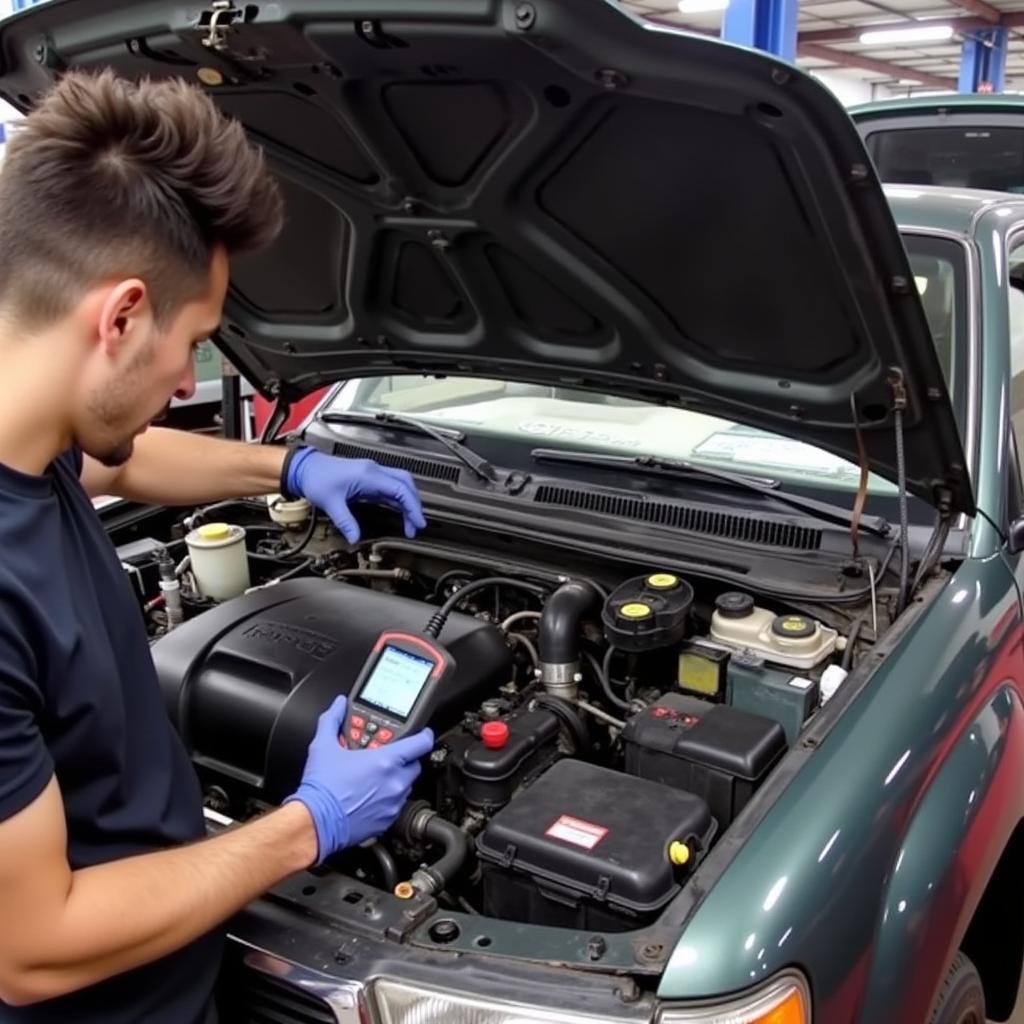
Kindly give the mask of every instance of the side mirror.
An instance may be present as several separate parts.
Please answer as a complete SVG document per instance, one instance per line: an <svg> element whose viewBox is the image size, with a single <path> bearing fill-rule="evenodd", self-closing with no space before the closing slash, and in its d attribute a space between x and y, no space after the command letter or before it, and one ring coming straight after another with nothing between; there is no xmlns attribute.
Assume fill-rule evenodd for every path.
<svg viewBox="0 0 1024 1024"><path fill-rule="evenodd" d="M1020 516L1011 522L1008 533L1008 537L1007 546L1010 553L1014 555L1021 553L1024 549L1024 516Z"/></svg>

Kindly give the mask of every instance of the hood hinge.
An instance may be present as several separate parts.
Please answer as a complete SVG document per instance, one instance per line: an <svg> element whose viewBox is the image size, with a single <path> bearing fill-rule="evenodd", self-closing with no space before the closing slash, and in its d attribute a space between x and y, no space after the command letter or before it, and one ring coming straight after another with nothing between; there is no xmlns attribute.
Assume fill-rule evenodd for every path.
<svg viewBox="0 0 1024 1024"><path fill-rule="evenodd" d="M202 40L202 45L218 52L228 51L228 33L233 22L244 13L240 10L235 8L231 0L213 0L207 25L208 33Z"/></svg>

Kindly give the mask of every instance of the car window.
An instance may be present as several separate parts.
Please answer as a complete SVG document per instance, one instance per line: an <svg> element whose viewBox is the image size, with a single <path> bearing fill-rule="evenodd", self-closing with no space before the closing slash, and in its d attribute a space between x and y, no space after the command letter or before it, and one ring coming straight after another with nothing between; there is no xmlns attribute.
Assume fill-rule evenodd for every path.
<svg viewBox="0 0 1024 1024"><path fill-rule="evenodd" d="M867 138L867 148L883 182L975 188L1024 193L1024 129L1007 127L947 127L890 129L873 132Z"/></svg>
<svg viewBox="0 0 1024 1024"><path fill-rule="evenodd" d="M815 488L856 491L859 481L859 467L823 449L736 421L691 410L659 406L614 395L484 378L395 375L367 378L342 388L332 399L332 409L399 413L463 430L467 434L520 440L534 446L603 450L613 454L648 455L682 459L771 477ZM963 436L966 404L966 293L961 249L954 243L925 236L907 236L906 243L914 276ZM872 475L869 485L871 492L884 497L897 493L894 484Z"/></svg>

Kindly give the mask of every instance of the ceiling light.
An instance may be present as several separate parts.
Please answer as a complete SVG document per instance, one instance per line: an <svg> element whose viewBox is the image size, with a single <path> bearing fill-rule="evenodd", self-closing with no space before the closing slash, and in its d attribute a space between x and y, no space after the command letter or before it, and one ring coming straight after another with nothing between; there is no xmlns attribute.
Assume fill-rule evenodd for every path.
<svg viewBox="0 0 1024 1024"><path fill-rule="evenodd" d="M859 36L859 43L866 45L877 45L950 40L955 32L953 27L947 24L934 25L928 24L922 24L911 27L865 31Z"/></svg>
<svg viewBox="0 0 1024 1024"><path fill-rule="evenodd" d="M726 9L729 5L729 0L678 0L677 6L679 11L684 14L690 14L720 11Z"/></svg>
<svg viewBox="0 0 1024 1024"><path fill-rule="evenodd" d="M897 81L899 85L908 86L922 85L923 83L921 80L913 78L901 78Z"/></svg>

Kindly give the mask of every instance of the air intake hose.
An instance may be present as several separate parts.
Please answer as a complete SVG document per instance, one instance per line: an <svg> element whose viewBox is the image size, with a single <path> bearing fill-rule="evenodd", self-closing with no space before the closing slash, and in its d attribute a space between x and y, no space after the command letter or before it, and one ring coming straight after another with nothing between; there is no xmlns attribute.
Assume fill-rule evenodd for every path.
<svg viewBox="0 0 1024 1024"><path fill-rule="evenodd" d="M601 598L595 587L581 581L568 581L560 586L545 602L539 625L539 664L540 680L546 691L553 696L572 701L576 698L580 679L580 656L579 633L581 621L586 613L600 602Z"/></svg>

